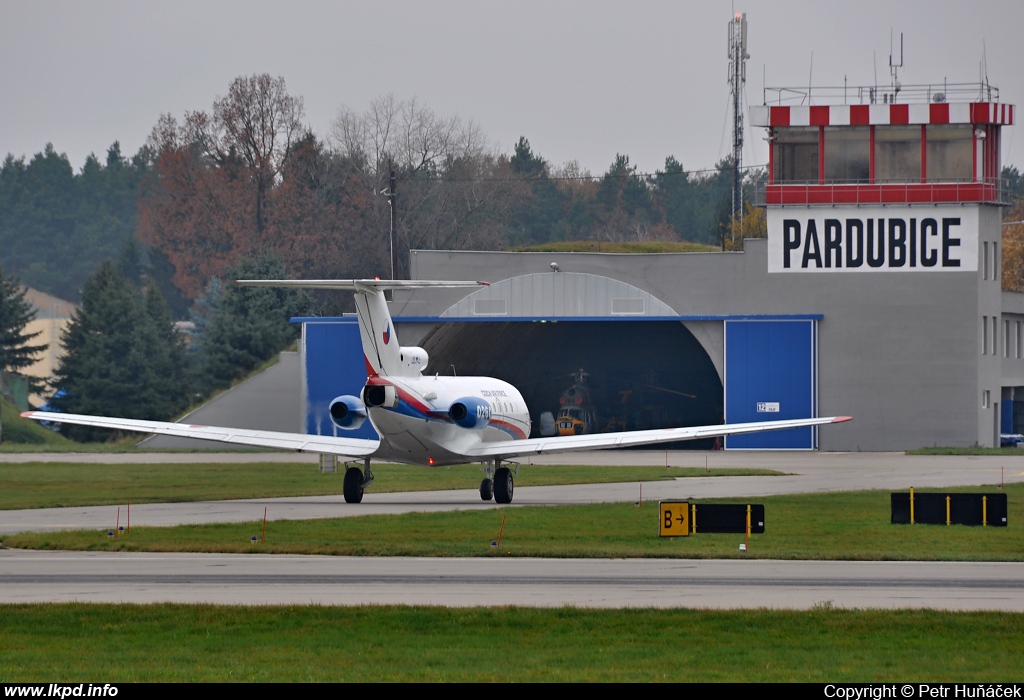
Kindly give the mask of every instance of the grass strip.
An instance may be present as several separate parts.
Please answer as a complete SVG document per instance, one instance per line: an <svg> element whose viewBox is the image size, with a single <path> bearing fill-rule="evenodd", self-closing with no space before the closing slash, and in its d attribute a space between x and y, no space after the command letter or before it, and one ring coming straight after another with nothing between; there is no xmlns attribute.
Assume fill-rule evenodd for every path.
<svg viewBox="0 0 1024 700"><path fill-rule="evenodd" d="M1024 484L1007 485L1010 527L982 527L919 525L891 525L889 491L869 491L788 495L750 499L766 507L766 534L752 536L747 554L738 552L743 534L699 534L678 538L658 538L658 504L611 504L508 508L296 521L268 522L265 543L252 545L249 538L261 535L260 522L180 526L167 528L133 528L130 534L111 539L102 531L18 534L4 537L3 546L20 548L105 551L248 552L366 556L462 556L736 558L851 560L1024 561ZM491 546L505 518L501 550ZM996 491L990 487L962 487L945 491ZM741 499L716 499L702 502L745 502Z"/></svg>
<svg viewBox="0 0 1024 700"><path fill-rule="evenodd" d="M1024 457L1024 449L1013 447L1005 447L993 448L973 446L974 447L926 447L907 451L906 455L919 456L1001 456Z"/></svg>
<svg viewBox="0 0 1024 700"><path fill-rule="evenodd" d="M820 608L807 611L590 610L580 609L376 607L261 607L61 604L0 606L0 677L7 683L27 682L292 681L517 681L606 682L610 681L991 682L1020 681L1024 639L1023 614L925 611L869 611Z"/></svg>
<svg viewBox="0 0 1024 700"><path fill-rule="evenodd" d="M343 492L343 468L334 473L321 474L315 463L179 464L78 464L53 462L0 464L0 510L33 508L157 502L181 502L314 495L337 495ZM522 467L516 478L516 486L647 481L686 476L708 476L703 468L619 467L565 465ZM389 464L375 466L372 492L421 491L477 488L483 476L479 465L462 465L434 468ZM751 469L716 469L709 473L714 476L756 475L778 475L776 471Z"/></svg>

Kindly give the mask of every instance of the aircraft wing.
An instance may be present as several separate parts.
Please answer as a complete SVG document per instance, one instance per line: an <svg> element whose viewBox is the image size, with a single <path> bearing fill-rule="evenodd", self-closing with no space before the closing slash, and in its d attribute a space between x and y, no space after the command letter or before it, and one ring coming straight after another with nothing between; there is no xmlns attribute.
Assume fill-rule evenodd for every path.
<svg viewBox="0 0 1024 700"><path fill-rule="evenodd" d="M722 436L819 425L849 421L850 416L831 417L703 426L558 437L538 438L485 444L467 451L466 456L472 458L511 458L517 456L626 447Z"/></svg>
<svg viewBox="0 0 1024 700"><path fill-rule="evenodd" d="M371 455L379 448L379 440L316 435L186 424L35 411L21 413L22 417L37 420L174 436L234 444L355 457Z"/></svg>

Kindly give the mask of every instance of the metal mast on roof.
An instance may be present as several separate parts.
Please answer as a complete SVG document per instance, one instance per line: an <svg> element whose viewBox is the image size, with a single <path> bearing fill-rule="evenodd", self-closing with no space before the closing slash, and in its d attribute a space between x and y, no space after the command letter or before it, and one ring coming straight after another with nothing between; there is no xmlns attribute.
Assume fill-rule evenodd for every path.
<svg viewBox="0 0 1024 700"><path fill-rule="evenodd" d="M734 221L742 218L742 198L741 169L743 138L742 96L746 77L746 60L750 57L746 50L747 26L745 13L736 13L729 23L728 31L729 43L729 82L731 90L733 109L733 151L732 216Z"/></svg>

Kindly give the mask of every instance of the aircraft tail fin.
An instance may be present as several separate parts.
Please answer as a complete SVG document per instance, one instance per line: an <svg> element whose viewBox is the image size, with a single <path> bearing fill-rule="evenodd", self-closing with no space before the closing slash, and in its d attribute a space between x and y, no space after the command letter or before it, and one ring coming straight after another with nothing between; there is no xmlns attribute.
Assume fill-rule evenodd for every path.
<svg viewBox="0 0 1024 700"><path fill-rule="evenodd" d="M462 288L467 287L488 286L486 282L455 281L375 280L236 280L236 284L244 286L268 286L292 288L332 289L353 291L368 376L399 376L405 374L401 357L402 349L395 333L392 321L383 292L388 289Z"/></svg>
<svg viewBox="0 0 1024 700"><path fill-rule="evenodd" d="M396 374L400 357L400 347L382 290L356 291L355 303L367 372L369 376L380 375L387 376Z"/></svg>

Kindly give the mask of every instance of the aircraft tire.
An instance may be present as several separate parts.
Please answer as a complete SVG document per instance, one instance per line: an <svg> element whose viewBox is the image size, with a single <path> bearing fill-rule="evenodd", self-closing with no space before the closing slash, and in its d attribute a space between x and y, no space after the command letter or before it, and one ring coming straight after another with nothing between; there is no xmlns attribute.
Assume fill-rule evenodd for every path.
<svg viewBox="0 0 1024 700"><path fill-rule="evenodd" d="M483 501L491 501L493 498L493 482L489 479L486 478L481 481L480 488L480 496Z"/></svg>
<svg viewBox="0 0 1024 700"><path fill-rule="evenodd" d="M364 490L363 487L364 476L361 470L355 467L350 467L345 471L343 492L346 503L360 503L362 499Z"/></svg>
<svg viewBox="0 0 1024 700"><path fill-rule="evenodd" d="M511 470L503 467L496 470L494 477L494 498L496 503L503 504L511 503L513 496L514 482Z"/></svg>

